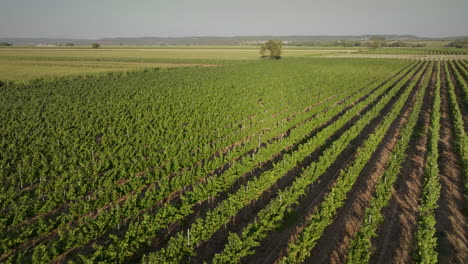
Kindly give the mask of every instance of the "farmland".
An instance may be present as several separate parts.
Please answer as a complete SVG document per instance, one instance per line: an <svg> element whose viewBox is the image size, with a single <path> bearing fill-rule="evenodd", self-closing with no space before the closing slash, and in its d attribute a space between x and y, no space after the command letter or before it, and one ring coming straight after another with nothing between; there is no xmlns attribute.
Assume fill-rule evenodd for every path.
<svg viewBox="0 0 468 264"><path fill-rule="evenodd" d="M0 86L0 179L0 263L380 263L390 261L400 263L462 263L468 260L466 225L466 195L468 191L468 69L466 60L427 60L348 58L319 58L318 55L347 54L352 50L295 48L285 51L285 60L258 60L258 49L210 48L202 47L198 49L117 49L0 49L0 81L14 80ZM32 67L40 69L31 75Z"/></svg>
<svg viewBox="0 0 468 264"><path fill-rule="evenodd" d="M34 48L30 47L0 48L0 81L20 81L61 76L106 72L125 71L145 68L178 67L211 65L216 64L229 64L233 62L258 60L259 54L258 47L227 46L173 47L144 47L135 46L131 47L109 46L98 50L87 47ZM290 57L314 57L324 55L345 54L357 51L357 49L327 47L323 48L311 47L289 47L284 50L284 55Z"/></svg>

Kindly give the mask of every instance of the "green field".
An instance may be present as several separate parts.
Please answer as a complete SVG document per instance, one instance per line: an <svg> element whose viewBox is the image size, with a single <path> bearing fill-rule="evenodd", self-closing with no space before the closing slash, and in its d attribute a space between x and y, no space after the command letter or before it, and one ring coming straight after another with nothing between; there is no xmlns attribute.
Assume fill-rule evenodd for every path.
<svg viewBox="0 0 468 264"><path fill-rule="evenodd" d="M0 60L0 80L9 81L20 81L31 80L39 78L47 78L74 75L108 72L128 71L147 68L156 68L202 66L206 64L188 63L135 62L115 61L83 61L77 60L73 61L63 60L21 60Z"/></svg>

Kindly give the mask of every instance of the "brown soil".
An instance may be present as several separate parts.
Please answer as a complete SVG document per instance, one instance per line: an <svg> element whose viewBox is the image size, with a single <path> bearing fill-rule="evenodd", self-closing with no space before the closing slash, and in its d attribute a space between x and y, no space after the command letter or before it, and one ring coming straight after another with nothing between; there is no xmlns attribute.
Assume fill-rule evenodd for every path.
<svg viewBox="0 0 468 264"><path fill-rule="evenodd" d="M450 114L447 85L445 81L446 73L442 70L441 103L441 127L439 145L439 158L438 163L440 171L441 195L439 201L439 207L436 211L436 218L437 222L436 226L439 243L438 247L439 259L439 263L468 263L468 251L467 228L466 207L467 203L466 198L463 193L464 189L464 184L460 165L460 160L454 148L455 135L453 129L453 120Z"/></svg>
<svg viewBox="0 0 468 264"><path fill-rule="evenodd" d="M369 206L371 198L375 191L376 184L378 180L384 173L393 149L398 141L401 128L407 123L407 119L413 107L416 97L416 91L421 90L422 78L421 78L416 88L414 88L399 116L393 123L379 146L366 165L360 176L350 192L344 206L338 211L333 224L326 228L323 234L312 251L308 262L325 263L345 263L346 259L346 255L352 238L362 224L365 210L365 208Z"/></svg>
<svg viewBox="0 0 468 264"><path fill-rule="evenodd" d="M425 95L420 115L406 153L406 159L403 164L394 187L394 192L389 204L382 211L385 220L383 224L377 232L378 236L372 239L374 252L369 263L411 263L411 255L414 249L414 237L417 227L418 208L422 190L422 184L424 176L424 169L427 153L427 145L432 103L432 97L435 80L435 75L433 74L431 80L431 85Z"/></svg>

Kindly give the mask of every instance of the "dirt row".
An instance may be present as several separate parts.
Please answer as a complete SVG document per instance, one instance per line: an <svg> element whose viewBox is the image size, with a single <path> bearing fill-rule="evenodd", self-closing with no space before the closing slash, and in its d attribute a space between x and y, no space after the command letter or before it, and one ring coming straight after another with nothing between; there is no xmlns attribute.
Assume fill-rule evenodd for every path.
<svg viewBox="0 0 468 264"><path fill-rule="evenodd" d="M454 146L455 136L453 118L450 112L450 105L448 97L448 88L446 80L449 76L442 67L442 72L441 77L442 81L441 90L441 127L439 144L438 144L440 156L438 162L441 187L441 194L436 212L436 218L437 222L436 226L438 242L439 263L468 263L467 217L466 213L467 205L466 196L464 196L464 184L463 177L460 165L460 158Z"/></svg>
<svg viewBox="0 0 468 264"><path fill-rule="evenodd" d="M385 261L389 261L395 263L409 263L412 244L417 225L418 207L422 189L422 183L424 175L424 167L426 159L426 151L428 140L428 131L429 127L432 102L432 94L435 83L435 76L432 74L429 88L424 97L420 114L406 152L406 158L402 165L400 172L394 185L394 192L388 205L382 211L384 218L384 222L377 232L378 235L372 241L375 249L370 261L370 263L381 263Z"/></svg>
<svg viewBox="0 0 468 264"><path fill-rule="evenodd" d="M388 261L394 263L410 263L416 247L414 238L417 227L418 213L424 176L425 158L427 154L427 141L431 110L428 106L432 104L433 95L431 93L429 99L425 98L419 122L419 130L410 143L411 148L407 152L407 157L401 173L395 186L395 192L390 204L384 210L385 221L373 243L374 253L369 263L382 263ZM467 263L468 259L467 254L466 217L463 213L466 208L466 199L463 195L463 178L461 174L460 161L454 148L454 133L453 120L450 113L447 90L447 76L442 63L441 72L441 126L439 146L439 155L438 165L440 170L441 194L439 201L439 207L436 212L436 227L437 231L439 263ZM435 74L431 82L434 83Z"/></svg>
<svg viewBox="0 0 468 264"><path fill-rule="evenodd" d="M417 91L422 92L423 89L422 84L424 76L429 74L429 68L425 68L425 74L422 75L417 84L408 98L403 109L398 118L394 121L383 140L366 165L352 189L348 194L347 199L344 206L338 211L333 224L326 228L324 233L311 253L310 261L315 261L319 263L344 263L346 259L346 255L349 248L352 237L358 231L364 220L364 214L365 210L370 204L371 197L375 195L375 190L378 179L384 174L390 158L399 139L401 129L407 122L416 100Z"/></svg>

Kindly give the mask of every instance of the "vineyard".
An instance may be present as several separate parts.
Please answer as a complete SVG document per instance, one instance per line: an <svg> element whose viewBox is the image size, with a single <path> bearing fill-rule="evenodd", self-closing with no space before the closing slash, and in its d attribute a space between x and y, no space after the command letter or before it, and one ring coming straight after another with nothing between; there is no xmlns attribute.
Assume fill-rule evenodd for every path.
<svg viewBox="0 0 468 264"><path fill-rule="evenodd" d="M359 53L372 54L397 54L418 55L468 55L468 48L381 48L379 49L372 49L360 51Z"/></svg>
<svg viewBox="0 0 468 264"><path fill-rule="evenodd" d="M459 59L443 61L391 59L370 59L291 58L278 61L244 61L218 67L167 68L63 77L54 79L0 85L0 231L0 263L389 263L468 263L467 211L468 173L468 61Z"/></svg>

